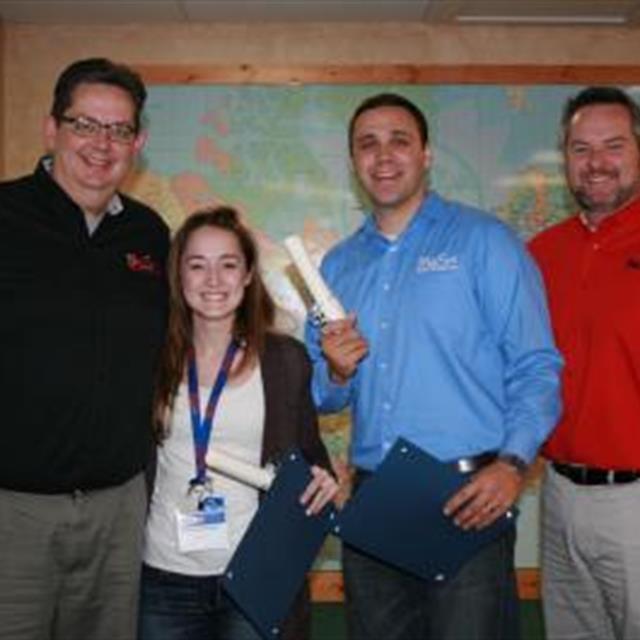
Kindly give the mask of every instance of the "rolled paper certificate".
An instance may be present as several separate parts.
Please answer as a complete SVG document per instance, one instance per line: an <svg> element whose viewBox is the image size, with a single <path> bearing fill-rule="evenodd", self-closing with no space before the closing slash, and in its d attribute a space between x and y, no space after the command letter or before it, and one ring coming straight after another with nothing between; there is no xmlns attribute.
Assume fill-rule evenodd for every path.
<svg viewBox="0 0 640 640"><path fill-rule="evenodd" d="M329 321L342 319L346 317L344 308L330 290L319 271L311 259L300 237L293 235L285 238L284 244L291 258L313 298L323 319Z"/></svg>
<svg viewBox="0 0 640 640"><path fill-rule="evenodd" d="M207 466L214 471L255 488L265 490L269 489L275 477L275 471L270 467L259 467L238 459L225 452L216 447L211 449L207 454L206 459Z"/></svg>

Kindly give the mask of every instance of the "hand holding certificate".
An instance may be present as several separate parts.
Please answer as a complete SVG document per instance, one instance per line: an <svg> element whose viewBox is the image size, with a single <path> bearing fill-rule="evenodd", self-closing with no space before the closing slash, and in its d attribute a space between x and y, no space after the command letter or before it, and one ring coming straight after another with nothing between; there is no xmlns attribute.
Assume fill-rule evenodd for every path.
<svg viewBox="0 0 640 640"><path fill-rule="evenodd" d="M516 510L512 509L482 530L464 530L442 511L447 500L468 481L469 477L448 464L440 461L406 440L399 438L374 474L366 479L342 512L334 530L345 542L385 562L430 581L444 581L449 579L481 548L514 526Z"/></svg>
<svg viewBox="0 0 640 640"><path fill-rule="evenodd" d="M276 476L276 467L271 464L261 467L246 462L230 454L217 445L206 454L206 463L208 468L220 474L244 484L266 492L271 488ZM315 465L310 467L311 479L299 496L299 503L305 507L307 515L314 515L322 511L327 504L334 499L338 491L338 484L329 471Z"/></svg>
<svg viewBox="0 0 640 640"><path fill-rule="evenodd" d="M293 601L335 518L335 512L331 506L326 506L318 515L309 517L305 508L300 502L300 497L314 479L314 472L298 451L291 451L280 465L270 488L228 566L223 579L224 588L265 639L276 637Z"/></svg>
<svg viewBox="0 0 640 640"><path fill-rule="evenodd" d="M296 236L289 236L283 242L315 302L310 312L323 328L322 349L328 363L332 378L337 383L344 384L353 376L359 363L368 354L368 343L358 331L354 314L347 315L342 305L329 288L319 271L313 263L300 237Z"/></svg>

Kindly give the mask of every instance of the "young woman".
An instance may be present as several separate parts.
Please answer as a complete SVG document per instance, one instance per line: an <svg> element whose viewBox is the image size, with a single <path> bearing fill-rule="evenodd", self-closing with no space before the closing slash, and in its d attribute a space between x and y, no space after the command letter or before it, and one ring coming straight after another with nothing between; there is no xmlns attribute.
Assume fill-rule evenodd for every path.
<svg viewBox="0 0 640 640"><path fill-rule="evenodd" d="M272 331L275 308L260 276L256 243L233 209L222 207L195 213L187 219L174 238L169 259L170 310L168 335L162 356L155 405L158 441L157 469L147 525L141 593L140 640L254 640L260 636L220 588L220 578L257 509L258 490L206 470L203 459L208 448L217 447L242 460L259 466L275 460L296 444L312 465L312 479L300 499L310 516L320 511L337 493L337 484L330 472L329 458L318 434L316 417L310 394L310 367L304 347L296 340ZM298 596L281 637L299 640L309 637L309 603L306 586Z"/></svg>

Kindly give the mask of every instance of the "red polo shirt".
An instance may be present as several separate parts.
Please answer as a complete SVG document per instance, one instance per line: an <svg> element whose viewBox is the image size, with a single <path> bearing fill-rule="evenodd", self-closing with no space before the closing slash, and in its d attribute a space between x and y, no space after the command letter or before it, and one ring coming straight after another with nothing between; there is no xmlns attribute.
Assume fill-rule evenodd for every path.
<svg viewBox="0 0 640 640"><path fill-rule="evenodd" d="M602 221L596 230L590 230L577 215L544 231L531 241L530 248L543 273L548 293L551 316L557 344L565 359L563 375L563 416L542 451L551 460L614 469L640 469L640 198Z"/></svg>

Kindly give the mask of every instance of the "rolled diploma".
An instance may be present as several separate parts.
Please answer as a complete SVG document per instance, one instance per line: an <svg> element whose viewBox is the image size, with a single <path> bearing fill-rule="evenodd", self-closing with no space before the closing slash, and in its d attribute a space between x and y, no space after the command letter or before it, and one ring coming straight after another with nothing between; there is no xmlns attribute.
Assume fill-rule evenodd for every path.
<svg viewBox="0 0 640 640"><path fill-rule="evenodd" d="M316 266L313 263L300 237L295 235L285 237L284 244L291 258L320 310L327 320L338 320L346 317L345 310L337 299L330 290Z"/></svg>
<svg viewBox="0 0 640 640"><path fill-rule="evenodd" d="M206 456L206 463L209 468L221 474L243 483L262 490L269 490L275 476L274 469L258 467L234 457L222 450L216 447L208 452Z"/></svg>

